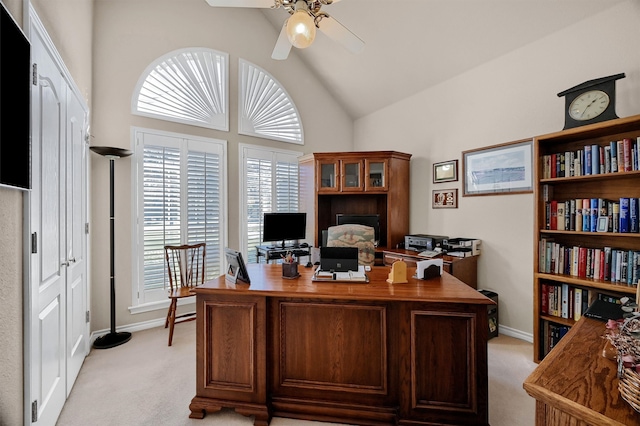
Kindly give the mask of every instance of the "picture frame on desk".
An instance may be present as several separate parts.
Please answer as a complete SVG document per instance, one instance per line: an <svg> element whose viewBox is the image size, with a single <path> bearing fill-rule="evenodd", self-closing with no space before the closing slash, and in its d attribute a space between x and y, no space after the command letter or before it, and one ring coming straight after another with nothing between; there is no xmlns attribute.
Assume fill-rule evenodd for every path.
<svg viewBox="0 0 640 426"><path fill-rule="evenodd" d="M438 190L432 190L432 208L458 208L458 191L457 187L452 189Z"/></svg>
<svg viewBox="0 0 640 426"><path fill-rule="evenodd" d="M471 150L463 151L463 196L516 194L533 192L533 139L527 139L506 143Z"/></svg>
<svg viewBox="0 0 640 426"><path fill-rule="evenodd" d="M456 181L458 180L458 159L446 161L433 164L433 183L438 183Z"/></svg>

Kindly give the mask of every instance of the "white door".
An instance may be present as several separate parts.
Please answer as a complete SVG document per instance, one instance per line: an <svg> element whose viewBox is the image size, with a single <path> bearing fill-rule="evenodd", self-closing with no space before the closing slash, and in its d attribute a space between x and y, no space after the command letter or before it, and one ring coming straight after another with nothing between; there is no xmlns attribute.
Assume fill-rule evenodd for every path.
<svg viewBox="0 0 640 426"><path fill-rule="evenodd" d="M84 360L89 350L89 325L87 315L87 231L86 227L87 219L87 159L88 151L86 143L87 115L82 103L68 87L67 91L66 116L65 120L67 153L66 158L66 257L68 263L66 287L67 316L66 331L67 379L67 397L70 392Z"/></svg>
<svg viewBox="0 0 640 426"><path fill-rule="evenodd" d="M31 419L24 420L39 426L55 424L88 350L88 326L86 321L87 301L87 237L85 231L86 217L87 157L85 143L87 111L67 82L56 53L44 35L44 29L37 23L30 28L32 63L36 65L32 90L32 188L30 198L30 230L32 234L32 244L30 264L29 336L28 355L30 362L29 387L30 400L24 401L31 407Z"/></svg>

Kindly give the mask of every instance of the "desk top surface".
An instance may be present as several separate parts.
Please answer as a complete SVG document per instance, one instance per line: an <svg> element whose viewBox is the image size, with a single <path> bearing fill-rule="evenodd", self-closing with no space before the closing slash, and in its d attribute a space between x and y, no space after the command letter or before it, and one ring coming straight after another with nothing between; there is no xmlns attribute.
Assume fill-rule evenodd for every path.
<svg viewBox="0 0 640 426"><path fill-rule="evenodd" d="M282 279L282 264L249 264L247 266L251 285L240 282L234 284L226 280L224 275L196 288L196 293L240 294L282 297L333 298L359 300L387 300L488 305L495 304L495 302L446 272L441 277L425 280L420 280L412 277L416 268L407 267L407 283L389 284L387 280L391 267L375 266L368 273L370 283L320 282L312 281L314 268L299 267L300 278L294 279Z"/></svg>
<svg viewBox="0 0 640 426"><path fill-rule="evenodd" d="M523 386L528 393L537 400L568 413L590 424L623 425L638 424L640 416L621 396L618 390L617 363L602 356L602 350L606 341L602 337L605 332L605 323L583 317L545 358L529 377L525 381Z"/></svg>

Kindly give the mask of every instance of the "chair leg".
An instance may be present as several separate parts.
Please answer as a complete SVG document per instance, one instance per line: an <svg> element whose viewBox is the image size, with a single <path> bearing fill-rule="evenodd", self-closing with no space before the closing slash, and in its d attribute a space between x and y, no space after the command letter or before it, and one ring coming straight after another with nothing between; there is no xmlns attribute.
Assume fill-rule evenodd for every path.
<svg viewBox="0 0 640 426"><path fill-rule="evenodd" d="M171 308L173 303L173 298L170 303L170 306L167 312L166 321L165 319L165 324L164 328L167 328L169 324L171 312Z"/></svg>
<svg viewBox="0 0 640 426"><path fill-rule="evenodd" d="M172 299L169 310L168 318L169 326L169 331L168 346L172 346L172 339L174 330L176 314L177 304L177 299Z"/></svg>

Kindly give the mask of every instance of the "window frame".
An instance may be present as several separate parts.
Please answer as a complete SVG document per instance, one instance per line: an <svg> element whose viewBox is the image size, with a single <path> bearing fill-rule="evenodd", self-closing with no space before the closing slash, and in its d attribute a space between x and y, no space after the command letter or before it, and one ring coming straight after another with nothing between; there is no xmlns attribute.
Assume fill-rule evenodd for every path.
<svg viewBox="0 0 640 426"><path fill-rule="evenodd" d="M248 245L248 221L245 219L248 217L247 178L246 162L245 160L248 150L262 151L262 155L270 155L272 164L277 154L290 155L298 159L305 154L299 151L289 150L250 144L241 143L238 145L239 173L240 200L240 230L239 241L240 249L245 259L249 260ZM272 200L274 207L276 204L274 196L276 184L275 174L277 169L272 170L274 177L272 181ZM298 175L298 212L301 207L299 197L300 185L299 172Z"/></svg>
<svg viewBox="0 0 640 426"><path fill-rule="evenodd" d="M228 189L227 166L228 160L227 141L222 139L200 137L187 134L170 132L147 128L131 127L131 134L132 145L134 149L133 161L131 162L132 188L132 269L132 305L128 308L132 314L168 308L169 302L165 289L145 290L144 281L144 212L143 177L144 143L140 137L145 134L179 140L181 152L185 153L189 151L184 145L189 144L197 150L199 146L205 150L214 144L214 149L220 157L219 173L220 185L219 193L220 213L220 234L217 260L222 271L225 267L224 248L228 243ZM194 303L196 297L192 297L179 300L179 305ZM188 227L183 226L180 232L182 241L186 241ZM207 247L207 258L216 251L212 248ZM185 201L188 195L181 192L180 198ZM186 158L181 158L181 167L185 166ZM186 170L181 170L181 177L186 178ZM183 200L181 203L186 210L187 204ZM171 143L166 143L167 147L176 145Z"/></svg>

